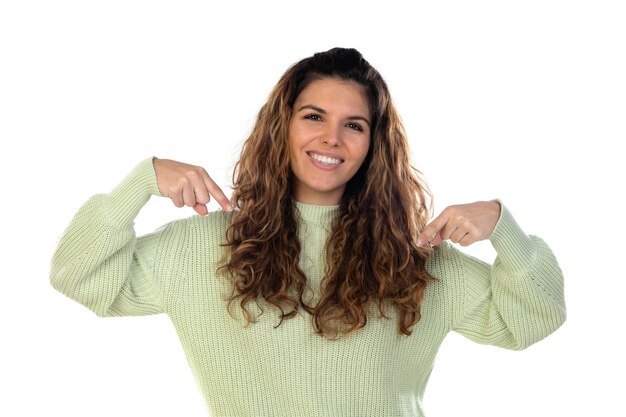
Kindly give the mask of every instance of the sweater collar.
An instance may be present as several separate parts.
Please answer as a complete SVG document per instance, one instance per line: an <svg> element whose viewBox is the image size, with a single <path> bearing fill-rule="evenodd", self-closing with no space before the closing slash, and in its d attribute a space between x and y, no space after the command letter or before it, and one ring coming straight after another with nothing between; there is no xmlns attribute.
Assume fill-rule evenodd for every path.
<svg viewBox="0 0 626 417"><path fill-rule="evenodd" d="M294 200L294 202L300 217L304 222L309 223L317 224L325 226L330 226L335 218L339 213L340 205L334 205L328 206L303 203Z"/></svg>

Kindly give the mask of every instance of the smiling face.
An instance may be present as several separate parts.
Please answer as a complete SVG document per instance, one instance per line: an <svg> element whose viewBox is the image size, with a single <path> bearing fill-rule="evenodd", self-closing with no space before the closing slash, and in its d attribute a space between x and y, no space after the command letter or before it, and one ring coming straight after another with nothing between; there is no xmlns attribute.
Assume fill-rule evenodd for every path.
<svg viewBox="0 0 626 417"><path fill-rule="evenodd" d="M359 169L367 155L370 142L371 114L366 96L362 87L354 82L335 78L323 78L311 82L300 94L294 103L288 137L291 168L294 174L294 196L297 201L310 204L325 205L338 205L345 188L346 184Z"/></svg>

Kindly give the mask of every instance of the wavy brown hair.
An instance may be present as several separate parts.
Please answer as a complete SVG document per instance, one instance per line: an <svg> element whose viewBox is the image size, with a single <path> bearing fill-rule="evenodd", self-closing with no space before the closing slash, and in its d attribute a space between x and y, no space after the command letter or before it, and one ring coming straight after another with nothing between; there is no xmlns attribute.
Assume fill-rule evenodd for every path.
<svg viewBox="0 0 626 417"><path fill-rule="evenodd" d="M245 142L233 175L233 203L237 211L227 232L227 257L220 269L227 270L233 285L227 308L238 298L247 322L256 322L245 305L261 297L281 311L280 320L293 318L301 307L312 315L316 333L331 338L357 330L366 324L368 306L377 301L380 314L385 317L385 303L390 302L397 308L399 332L410 336L410 328L420 320L420 306L427 283L433 280L424 267L431 249L417 246L416 239L430 217L431 195L420 174L411 164L406 134L383 77L354 49L335 48L317 54L292 65L280 79L259 112L252 132ZM302 298L308 285L306 274L299 266L301 244L299 240L288 148L288 129L294 103L301 92L315 79L334 77L355 82L364 89L372 114L370 147L364 163L346 185L326 248L327 270L321 285L321 297L316 306L308 306Z"/></svg>

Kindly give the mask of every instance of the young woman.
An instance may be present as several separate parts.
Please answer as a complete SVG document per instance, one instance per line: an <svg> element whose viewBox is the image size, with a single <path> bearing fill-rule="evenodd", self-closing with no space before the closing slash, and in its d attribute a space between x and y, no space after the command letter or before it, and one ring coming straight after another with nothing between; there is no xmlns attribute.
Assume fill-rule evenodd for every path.
<svg viewBox="0 0 626 417"><path fill-rule="evenodd" d="M438 349L447 333L454 330L477 342L520 350L554 332L565 320L562 273L549 247L538 237L526 235L500 201L486 201L448 207L429 224L428 191L416 170L411 167L407 139L387 87L379 73L356 50L336 48L299 61L283 75L259 113L253 132L245 143L235 171L232 198L228 199L203 168L155 157L144 160L110 194L94 196L78 211L62 238L52 260L51 283L57 289L103 317L167 313L176 329L212 416L422 416L421 399ZM191 206L201 215L175 221L148 235L136 239L132 221L152 195L169 197L177 207ZM492 266L460 252L446 241L468 245L488 237L499 255ZM212 195L224 210L208 213L206 205Z"/></svg>

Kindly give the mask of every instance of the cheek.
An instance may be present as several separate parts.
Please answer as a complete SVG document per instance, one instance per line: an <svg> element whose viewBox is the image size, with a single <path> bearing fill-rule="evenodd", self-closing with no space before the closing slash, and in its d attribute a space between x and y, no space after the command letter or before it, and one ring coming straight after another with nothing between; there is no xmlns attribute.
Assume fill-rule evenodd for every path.
<svg viewBox="0 0 626 417"><path fill-rule="evenodd" d="M300 148L303 146L302 134L301 129L299 129L295 126L291 126L289 130L288 139L288 146L291 153L295 153Z"/></svg>
<svg viewBox="0 0 626 417"><path fill-rule="evenodd" d="M297 149L297 136L292 128L290 128L288 136L288 142L287 142L289 154L290 158L293 158L295 156Z"/></svg>
<svg viewBox="0 0 626 417"><path fill-rule="evenodd" d="M355 155L359 155L358 156L361 161L362 162L366 157L369 151L370 144L369 140L362 143L359 145L358 149L355 150Z"/></svg>

